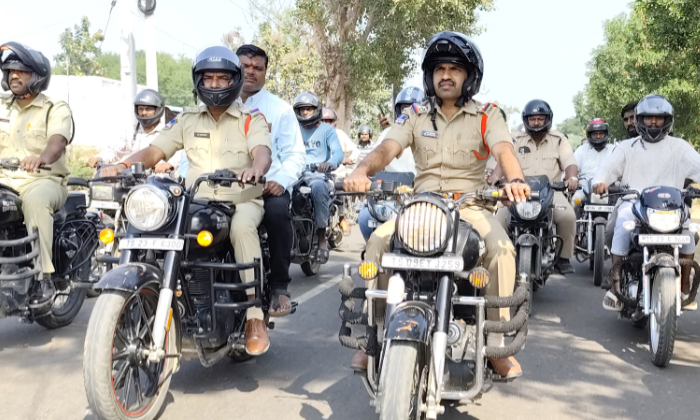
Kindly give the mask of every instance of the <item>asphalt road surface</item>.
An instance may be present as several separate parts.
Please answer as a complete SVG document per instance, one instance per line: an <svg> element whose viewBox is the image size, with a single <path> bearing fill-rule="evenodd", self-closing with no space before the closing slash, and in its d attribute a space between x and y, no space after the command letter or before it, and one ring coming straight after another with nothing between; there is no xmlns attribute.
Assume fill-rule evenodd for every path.
<svg viewBox="0 0 700 420"><path fill-rule="evenodd" d="M448 407L442 419L691 419L698 418L700 379L700 313L684 313L679 322L674 359L666 369L655 368L649 359L646 332L602 309L602 291L594 287L587 265L575 264L576 274L567 277L553 276L545 288L535 293L536 309L532 318L526 347L518 356L525 376L510 384L488 385L483 398L474 404ZM336 285L344 262L358 263L363 243L356 226L338 253L332 251L330 260L317 277L305 277L298 266L293 266L292 295L300 303L297 313L278 321L275 330L271 332L272 347L264 356L239 364L225 360L207 370L195 360L186 361L173 380L161 419L235 419L239 420L340 419L377 419L363 386L348 366L353 350L342 348L337 340L339 295ZM37 325L23 325L15 318L0 320L0 415L1 419L94 419L87 406L82 377L82 357L85 332L94 301L89 299L72 326L50 332Z"/></svg>

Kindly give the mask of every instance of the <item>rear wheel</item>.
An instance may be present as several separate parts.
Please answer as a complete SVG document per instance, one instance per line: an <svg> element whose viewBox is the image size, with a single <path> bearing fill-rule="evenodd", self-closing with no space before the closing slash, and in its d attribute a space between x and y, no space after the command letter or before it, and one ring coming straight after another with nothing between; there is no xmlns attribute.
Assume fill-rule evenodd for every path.
<svg viewBox="0 0 700 420"><path fill-rule="evenodd" d="M532 314L534 310L534 296L535 284L531 270L532 268L532 259L533 247L520 247L518 255L518 274L526 274L528 277L530 285L529 290L529 314Z"/></svg>
<svg viewBox="0 0 700 420"><path fill-rule="evenodd" d="M605 226L601 224L595 226L595 242L594 253L591 259L593 261L594 281L594 285L599 288L602 285L605 256L605 247L604 243L605 235Z"/></svg>
<svg viewBox="0 0 700 420"><path fill-rule="evenodd" d="M418 406L425 401L418 401L418 397L423 394L420 390L421 374L423 370L418 356L418 342L395 342L390 345L384 360L386 364L381 382L381 401L380 420L396 420L419 419L423 418L418 413Z"/></svg>
<svg viewBox="0 0 700 420"><path fill-rule="evenodd" d="M656 366L663 367L668 365L673 355L677 323L676 308L676 296L677 290L675 270L671 268L661 268L656 272L653 283L651 293L651 308L652 312L649 317L649 336L651 357L652 361Z"/></svg>
<svg viewBox="0 0 700 420"><path fill-rule="evenodd" d="M63 327L71 324L79 312L85 299L86 295L87 289L73 289L69 287L65 291L58 290L49 314L36 319L36 322L43 327L49 329L54 329Z"/></svg>
<svg viewBox="0 0 700 420"><path fill-rule="evenodd" d="M301 264L302 271L308 276L314 276L318 273L320 266L320 264L314 262L308 261Z"/></svg>

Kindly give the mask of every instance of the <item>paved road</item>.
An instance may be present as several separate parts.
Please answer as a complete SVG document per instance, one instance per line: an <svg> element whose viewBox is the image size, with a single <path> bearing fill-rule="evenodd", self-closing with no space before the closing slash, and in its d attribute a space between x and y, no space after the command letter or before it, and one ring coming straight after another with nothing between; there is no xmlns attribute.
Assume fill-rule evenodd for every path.
<svg viewBox="0 0 700 420"><path fill-rule="evenodd" d="M601 308L602 291L593 287L587 265L576 265L577 273L567 278L555 277L535 295L537 308L532 320L526 349L517 356L524 368L524 377L511 384L494 386L475 404L448 408L444 419L620 419L697 418L700 369L700 313L687 313L680 319L674 360L667 369L658 369L649 362L646 333ZM225 360L212 369L205 369L195 360L188 361L174 378L162 419L275 419L376 419L359 379L354 378L348 362L354 351L340 347L337 339L339 295L335 287L343 262L357 262L362 245L358 231L345 241L342 252L334 252L330 262L317 277L307 278L295 266L292 292L301 302L297 313L280 321L271 333L272 347L266 355L240 365ZM85 330L94 301L88 301L72 326L56 331L47 331L36 325L21 325L14 319L0 320L0 411L2 419L94 419L87 407L82 378L82 355Z"/></svg>

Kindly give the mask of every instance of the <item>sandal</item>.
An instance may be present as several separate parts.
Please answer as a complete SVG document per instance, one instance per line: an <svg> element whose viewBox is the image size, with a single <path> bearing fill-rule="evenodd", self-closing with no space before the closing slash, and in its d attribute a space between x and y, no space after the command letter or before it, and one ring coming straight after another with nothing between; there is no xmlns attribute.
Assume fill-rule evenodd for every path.
<svg viewBox="0 0 700 420"><path fill-rule="evenodd" d="M286 316L290 314L292 310L292 303L290 298L290 294L285 290L278 290L272 290L271 294L270 307L268 312L271 317L282 317ZM287 300L288 308L284 310L280 310L281 305L285 298Z"/></svg>
<svg viewBox="0 0 700 420"><path fill-rule="evenodd" d="M698 305L696 301L692 301L694 302L690 302L684 306L682 308L683 311L695 311L698 309ZM681 298L682 302L688 300L689 296L690 295L683 294L683 292Z"/></svg>
<svg viewBox="0 0 700 420"><path fill-rule="evenodd" d="M603 303L603 308L609 311L616 312L621 312L623 308L623 304L619 300L611 291L607 291L605 295Z"/></svg>
<svg viewBox="0 0 700 420"><path fill-rule="evenodd" d="M329 250L320 248L317 250L316 257L316 263L320 264L324 264L328 262L329 258Z"/></svg>

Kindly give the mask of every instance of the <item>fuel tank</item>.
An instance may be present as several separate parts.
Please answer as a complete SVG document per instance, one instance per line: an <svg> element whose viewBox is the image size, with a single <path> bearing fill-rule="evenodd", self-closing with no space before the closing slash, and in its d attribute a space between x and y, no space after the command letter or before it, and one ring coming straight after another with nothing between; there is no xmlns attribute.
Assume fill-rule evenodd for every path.
<svg viewBox="0 0 700 420"><path fill-rule="evenodd" d="M196 200L189 205L190 219L188 233L197 234L203 230L209 231L213 237L213 241L209 248L215 247L223 243L227 240L229 233L230 217L223 209L217 208L217 204L211 204ZM190 243L191 249L202 249L193 239Z"/></svg>
<svg viewBox="0 0 700 420"><path fill-rule="evenodd" d="M5 225L11 223L20 222L23 220L22 205L21 201L17 192L5 186L0 185L0 225Z"/></svg>

